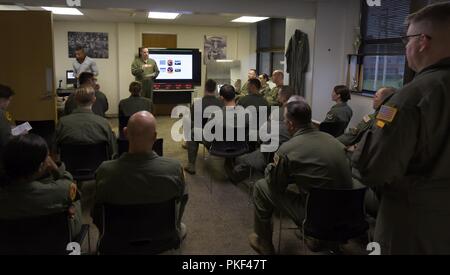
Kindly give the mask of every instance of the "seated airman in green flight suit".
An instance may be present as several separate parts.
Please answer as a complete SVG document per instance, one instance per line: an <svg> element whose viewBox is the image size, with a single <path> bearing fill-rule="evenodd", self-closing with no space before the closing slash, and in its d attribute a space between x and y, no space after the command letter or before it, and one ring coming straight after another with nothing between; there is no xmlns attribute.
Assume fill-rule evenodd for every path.
<svg viewBox="0 0 450 275"><path fill-rule="evenodd" d="M377 115L379 109L384 101L388 99L395 93L396 89L391 87L383 87L378 90L375 94L373 100L373 104L372 106L375 111L373 114L366 115L362 120L355 128L351 128L346 133L336 138L346 146L351 146L357 144L360 140L365 132L372 126L375 119Z"/></svg>
<svg viewBox="0 0 450 275"><path fill-rule="evenodd" d="M72 237L76 237L79 233L81 229L81 205L77 188L70 173L65 171L63 163L58 167L50 157L46 141L39 136L32 134L27 134L14 137L9 141L5 147L2 160L7 180L1 183L0 190L0 219L16 219L34 217L53 214L66 211L70 220L70 224Z"/></svg>
<svg viewBox="0 0 450 275"><path fill-rule="evenodd" d="M336 102L336 103L330 110L327 114L324 122L345 122L345 127L346 129L352 117L353 113L352 109L348 105L347 103L351 98L350 90L346 86L342 85L339 85L333 88L332 95L332 100Z"/></svg>
<svg viewBox="0 0 450 275"><path fill-rule="evenodd" d="M153 145L157 138L156 127L156 121L152 114L146 111L142 111L134 114L130 119L127 126L124 130L125 135L129 141L129 152L124 154L118 159L104 162L98 169L96 173L96 196L95 200L96 204L106 203L126 205L156 203L163 202L175 198L178 200L177 214L177 225L181 239L186 235L186 227L181 222L182 217L187 200L187 191L182 167L180 163L176 160L158 156L152 149Z"/></svg>
<svg viewBox="0 0 450 275"><path fill-rule="evenodd" d="M304 196L310 187L317 187L343 189L352 188L351 168L345 153L345 147L332 136L314 129L311 123L311 109L305 101L289 102L285 109L285 121L289 134L293 137L288 141L283 143L275 155L273 162L266 167L265 178L257 182L254 187L253 200L255 205L254 226L254 233L249 235L250 246L260 254L274 254L272 239L272 216L276 208L288 215L298 226L303 222L306 196ZM300 193L291 192L287 189L289 185L296 185Z"/></svg>

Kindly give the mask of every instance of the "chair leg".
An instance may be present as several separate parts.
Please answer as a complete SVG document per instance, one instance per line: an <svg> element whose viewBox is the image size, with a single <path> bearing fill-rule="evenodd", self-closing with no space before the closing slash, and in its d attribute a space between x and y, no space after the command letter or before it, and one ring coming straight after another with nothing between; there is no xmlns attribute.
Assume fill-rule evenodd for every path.
<svg viewBox="0 0 450 275"><path fill-rule="evenodd" d="M302 226L302 230L300 231L302 231L302 235L303 249L304 254L308 255L306 254L308 254L307 252L306 245L305 234L304 230L304 226Z"/></svg>
<svg viewBox="0 0 450 275"><path fill-rule="evenodd" d="M281 246L282 230L282 211L280 211L279 216L279 228L278 245L278 254L282 253L281 252Z"/></svg>
<svg viewBox="0 0 450 275"><path fill-rule="evenodd" d="M209 176L210 177L210 181L209 188L207 187L209 189L210 193L211 196L213 192L213 176L211 172ZM212 161L212 158L211 159Z"/></svg>
<svg viewBox="0 0 450 275"><path fill-rule="evenodd" d="M91 238L90 231L91 227L89 227L88 230L87 234L88 240L88 254L91 255L91 241L90 236Z"/></svg>
<svg viewBox="0 0 450 275"><path fill-rule="evenodd" d="M212 195L213 183L212 175L210 173L210 181L209 188L208 188L210 192L210 195Z"/></svg>
<svg viewBox="0 0 450 275"><path fill-rule="evenodd" d="M206 149L204 144L202 145L203 147L203 159L204 161L207 160L206 155Z"/></svg>
<svg viewBox="0 0 450 275"><path fill-rule="evenodd" d="M250 171L249 184L249 200L248 202L249 206L253 204L253 190L254 184L252 180L252 167L250 167Z"/></svg>

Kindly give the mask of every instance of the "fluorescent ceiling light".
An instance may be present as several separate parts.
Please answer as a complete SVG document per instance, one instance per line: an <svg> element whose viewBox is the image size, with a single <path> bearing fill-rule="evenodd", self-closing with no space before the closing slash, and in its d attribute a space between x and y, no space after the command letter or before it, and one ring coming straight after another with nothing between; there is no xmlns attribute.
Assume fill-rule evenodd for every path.
<svg viewBox="0 0 450 275"><path fill-rule="evenodd" d="M270 17L259 17L247 16L243 16L236 19L232 20L232 22L245 23L253 23L265 20L269 18Z"/></svg>
<svg viewBox="0 0 450 275"><path fill-rule="evenodd" d="M149 12L148 14L148 18L157 19L167 19L172 20L177 18L180 14L178 13L160 12Z"/></svg>
<svg viewBox="0 0 450 275"><path fill-rule="evenodd" d="M41 7L44 9L48 11L50 11L54 14L63 15L84 15L78 9L74 8L55 7Z"/></svg>
<svg viewBox="0 0 450 275"><path fill-rule="evenodd" d="M0 5L0 10L7 11L21 11L26 10L25 8L20 6L14 5Z"/></svg>
<svg viewBox="0 0 450 275"><path fill-rule="evenodd" d="M223 59L214 60L217 62L222 63L229 63L233 62L233 60Z"/></svg>

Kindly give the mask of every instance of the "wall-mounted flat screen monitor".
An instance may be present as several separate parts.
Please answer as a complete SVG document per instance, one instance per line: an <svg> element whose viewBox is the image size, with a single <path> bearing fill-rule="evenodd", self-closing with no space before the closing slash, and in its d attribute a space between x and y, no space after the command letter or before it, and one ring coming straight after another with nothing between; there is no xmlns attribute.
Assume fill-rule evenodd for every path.
<svg viewBox="0 0 450 275"><path fill-rule="evenodd" d="M201 85L201 54L198 49L149 49L149 56L156 61L160 72L155 81L157 83L187 83L197 85Z"/></svg>

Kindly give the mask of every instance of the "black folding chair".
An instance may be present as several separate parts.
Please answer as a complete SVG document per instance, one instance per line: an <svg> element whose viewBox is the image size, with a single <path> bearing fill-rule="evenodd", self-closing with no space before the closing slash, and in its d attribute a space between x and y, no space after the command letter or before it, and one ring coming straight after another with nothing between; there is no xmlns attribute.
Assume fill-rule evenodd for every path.
<svg viewBox="0 0 450 275"><path fill-rule="evenodd" d="M345 133L345 128L346 130L348 123L346 122L339 121L335 122L322 122L319 127L319 130L323 132L325 132L333 136L334 137L338 137Z"/></svg>
<svg viewBox="0 0 450 275"><path fill-rule="evenodd" d="M117 139L118 145L118 151L120 157L123 153L124 153L128 152L129 148L129 141L125 138L119 138ZM163 142L164 142L162 138L160 138L156 140L153 146L153 151L159 155L159 156L163 156Z"/></svg>
<svg viewBox="0 0 450 275"><path fill-rule="evenodd" d="M95 172L102 162L110 159L110 155L108 143L104 142L105 143L93 144L61 144L59 149L62 163L63 161L66 166L66 168L72 175L77 182L87 181L95 179Z"/></svg>
<svg viewBox="0 0 450 275"><path fill-rule="evenodd" d="M238 128L232 128L224 127L223 132L224 140L220 141L216 140L212 141L211 145L209 149L209 154L213 156L225 158L227 160L231 160L244 154L249 152L249 146L247 141L238 141L237 137L238 135ZM234 137L232 141L226 141L226 132L233 129L234 133ZM212 194L212 185L213 187L212 175L210 175L210 191ZM251 177L251 170L250 172L250 179Z"/></svg>
<svg viewBox="0 0 450 275"><path fill-rule="evenodd" d="M72 236L68 218L68 213L66 211L58 213L36 217L13 219L8 220L4 219L0 220L0 254L5 255L66 255L70 253L66 249L67 245L72 242L77 242L81 245L86 236L89 235L89 225L82 225L82 229L78 236Z"/></svg>
<svg viewBox="0 0 450 275"><path fill-rule="evenodd" d="M129 116L120 116L119 114L119 138L125 138L125 136L123 130L127 125L130 118Z"/></svg>
<svg viewBox="0 0 450 275"><path fill-rule="evenodd" d="M343 190L316 188L311 188L307 195L305 205L305 217L301 227L303 247L306 248L305 236L313 237L318 240L334 243L336 246L328 249L332 250L338 250L338 245L345 243L351 239L365 235L369 228L366 218L364 203L366 188L359 188ZM281 235L282 229L280 216L280 225L278 250L280 251Z"/></svg>
<svg viewBox="0 0 450 275"><path fill-rule="evenodd" d="M100 235L97 251L101 254L112 254L116 255L131 254L159 254L166 251L179 248L181 241L176 225L176 199L172 199L161 203L155 203L135 205L125 205L103 204L95 206L93 215L95 223L100 231Z"/></svg>
<svg viewBox="0 0 450 275"><path fill-rule="evenodd" d="M49 148L53 148L55 129L55 121L53 120L47 120L45 121L28 121L32 128L29 132L29 133L33 133L40 136L45 139L47 143L49 147ZM16 125L19 125L24 123L27 121L16 121Z"/></svg>

